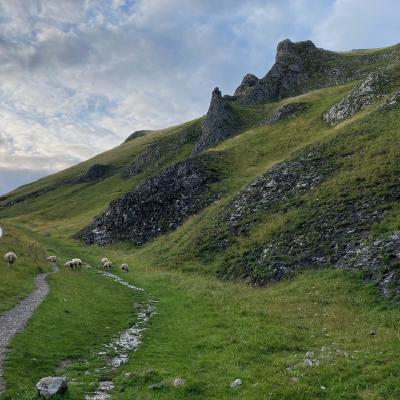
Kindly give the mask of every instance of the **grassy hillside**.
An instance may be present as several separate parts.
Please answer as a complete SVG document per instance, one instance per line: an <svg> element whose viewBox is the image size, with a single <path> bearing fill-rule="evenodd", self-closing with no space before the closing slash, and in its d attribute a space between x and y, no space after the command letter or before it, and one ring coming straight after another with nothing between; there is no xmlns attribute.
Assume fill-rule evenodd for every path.
<svg viewBox="0 0 400 400"><path fill-rule="evenodd" d="M87 246L71 237L107 208L109 202L136 188L148 178L157 176L169 166L188 158L198 137L202 119L142 136L81 164L16 190L0 199L0 218L9 233L0 243L0 250L14 249L20 257L16 271L0 266L4 279L0 280L0 312L9 308L31 289L33 274L48 267L42 262L46 253L57 253L61 263L76 255L95 267L102 256L110 257L116 266L128 261L131 272L122 276L130 282L147 289L156 301L157 314L153 317L142 345L124 367L104 373L98 370L104 360L97 354L103 345L135 320L135 303L145 300L87 269L79 273L64 270L50 279L51 293L26 328L12 343L4 374L10 388L2 398L35 399L34 383L42 376L64 372L72 382L67 399L79 399L96 388L98 381L112 379L116 386L113 398L118 399L397 399L400 394L397 382L400 374L397 358L399 347L398 326L400 315L395 292L390 301L382 297L378 287L371 282L377 274L395 276L399 271L397 258L381 255L382 262L375 271L357 271L345 255L338 271L338 254L350 245L362 250L364 245L385 239L400 229L399 184L399 161L400 107L382 110L381 105L400 88L400 69L395 58L390 58L389 80L385 85L385 96L379 96L373 104L333 127L324 122L322 115L354 88L358 81L321 89L278 102L251 106L231 105L239 123L234 136L209 150L221 179L209 189L219 194L219 199L172 231L140 246L122 242L105 247ZM297 178L279 196L271 190L263 201L247 196L262 177L290 177L290 171L302 174L302 167L307 175L321 177L307 187ZM273 123L267 122L284 104L303 103L308 106L295 117ZM110 164L111 172L102 178L84 183L75 182L94 164ZM397 53L398 47L386 49L353 51L342 55L350 58ZM388 66L387 58L379 56L364 68L370 70ZM255 288L274 282L277 266L284 268L283 281L278 284ZM231 388L230 383L238 377L244 381L238 389ZM176 388L172 383L179 376L188 382Z"/></svg>

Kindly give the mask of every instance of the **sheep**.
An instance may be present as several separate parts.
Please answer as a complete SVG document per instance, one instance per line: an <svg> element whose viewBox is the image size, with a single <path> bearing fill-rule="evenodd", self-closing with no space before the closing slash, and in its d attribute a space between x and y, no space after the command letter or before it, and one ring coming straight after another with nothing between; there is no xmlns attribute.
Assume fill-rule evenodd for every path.
<svg viewBox="0 0 400 400"><path fill-rule="evenodd" d="M100 262L103 267L105 263L109 261L109 259L107 258L102 258Z"/></svg>
<svg viewBox="0 0 400 400"><path fill-rule="evenodd" d="M68 268L73 269L74 265L72 261L68 261L63 265Z"/></svg>
<svg viewBox="0 0 400 400"><path fill-rule="evenodd" d="M57 260L57 257L53 255L54 256L51 256L47 257L47 261L51 262L49 263L55 264Z"/></svg>
<svg viewBox="0 0 400 400"><path fill-rule="evenodd" d="M71 261L73 264L74 269L76 270L80 270L82 265L82 263L81 259L77 258L72 259Z"/></svg>
<svg viewBox="0 0 400 400"><path fill-rule="evenodd" d="M124 263L121 265L121 271L128 272L129 272L129 268L128 264Z"/></svg>
<svg viewBox="0 0 400 400"><path fill-rule="evenodd" d="M15 253L13 252L7 252L4 256L4 260L10 267L13 264L15 264L17 260L17 257Z"/></svg>
<svg viewBox="0 0 400 400"><path fill-rule="evenodd" d="M108 261L104 263L103 266L104 270L109 271L110 271L112 266L112 262L110 261Z"/></svg>

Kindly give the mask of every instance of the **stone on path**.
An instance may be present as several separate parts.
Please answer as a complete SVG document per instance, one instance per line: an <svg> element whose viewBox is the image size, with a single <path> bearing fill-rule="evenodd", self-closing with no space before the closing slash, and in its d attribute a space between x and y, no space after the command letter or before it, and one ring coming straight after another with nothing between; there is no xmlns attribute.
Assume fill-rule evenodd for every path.
<svg viewBox="0 0 400 400"><path fill-rule="evenodd" d="M40 396L50 400L51 396L64 394L67 390L67 383L63 378L59 377L45 377L40 380L36 385L36 387Z"/></svg>

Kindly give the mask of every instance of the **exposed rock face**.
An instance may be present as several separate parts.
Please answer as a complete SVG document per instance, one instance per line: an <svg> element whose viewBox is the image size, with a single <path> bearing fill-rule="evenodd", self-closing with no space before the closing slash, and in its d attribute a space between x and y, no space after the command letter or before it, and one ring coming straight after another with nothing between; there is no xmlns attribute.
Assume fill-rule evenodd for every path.
<svg viewBox="0 0 400 400"><path fill-rule="evenodd" d="M126 143L130 141L139 137L145 136L147 134L153 131L151 130L139 130L137 131L136 131L131 134L125 139L124 143Z"/></svg>
<svg viewBox="0 0 400 400"><path fill-rule="evenodd" d="M212 93L212 96L208 112L207 113L206 118L202 124L201 135L193 150L194 155L199 153L213 146L231 136L233 133L237 124L235 116L228 101L223 98L219 89L215 88Z"/></svg>
<svg viewBox="0 0 400 400"><path fill-rule="evenodd" d="M389 183L389 192L366 193L354 198L340 199L323 204L318 202L309 205L309 212L293 225L288 227L277 237L264 244L253 249L236 260L230 270L223 272L228 277L232 272L235 277L239 276L252 282L256 285L262 285L289 277L301 268L332 266L363 271L365 276L378 284L383 294L387 296L393 296L400 300L400 260L399 255L400 233L396 232L384 240L373 240L370 236L370 230L373 225L382 221L386 214L387 207L383 206L400 200L400 188L398 184ZM230 224L233 229L240 227L239 218L245 218L248 212L239 211L239 215L235 215ZM287 207L287 202L282 204Z"/></svg>
<svg viewBox="0 0 400 400"><path fill-rule="evenodd" d="M137 244L142 244L164 233L175 229L187 218L203 209L217 198L217 193L210 191L210 185L219 179L216 172L212 171L212 157L207 156L189 159L169 167L160 175L148 179L138 186L133 191L110 203L106 212L99 216L87 227L75 236L87 243L106 244L121 241L132 241Z"/></svg>
<svg viewBox="0 0 400 400"><path fill-rule="evenodd" d="M77 183L82 183L95 181L101 178L102 178L110 172L111 168L111 166L107 164L93 164L93 165L89 167L87 171L76 180Z"/></svg>
<svg viewBox="0 0 400 400"><path fill-rule="evenodd" d="M283 120L296 117L300 112L306 110L308 107L308 105L304 103L291 103L293 104L288 104L284 105L281 107L274 113L269 121L269 123L274 123Z"/></svg>
<svg viewBox="0 0 400 400"><path fill-rule="evenodd" d="M246 75L234 94L241 104L255 104L264 102L277 100L298 94L303 92L306 84L309 80L326 69L326 62L335 58L335 53L317 48L312 41L306 41L294 43L287 39L278 44L275 63L271 69L264 78L260 79L251 74Z"/></svg>
<svg viewBox="0 0 400 400"><path fill-rule="evenodd" d="M328 112L324 114L323 119L331 125L335 125L365 108L373 103L378 96L382 94L382 86L385 80L384 75L376 73L371 73L353 90L338 103L331 107Z"/></svg>
<svg viewBox="0 0 400 400"><path fill-rule="evenodd" d="M40 380L36 385L38 391L38 395L46 399L49 399L57 395L63 395L67 390L67 383L63 378L59 377L45 377Z"/></svg>
<svg viewBox="0 0 400 400"><path fill-rule="evenodd" d="M398 90L392 95L387 98L380 108L380 111L388 111L397 108L400 104L400 90Z"/></svg>
<svg viewBox="0 0 400 400"><path fill-rule="evenodd" d="M261 213L274 210L276 207L282 205L289 206L292 200L313 189L317 186L325 179L331 175L335 169L335 165L331 157L323 152L320 147L301 152L291 160L285 161L278 164L265 174L257 178L239 193L225 209L223 213L223 221L235 235L248 232Z"/></svg>

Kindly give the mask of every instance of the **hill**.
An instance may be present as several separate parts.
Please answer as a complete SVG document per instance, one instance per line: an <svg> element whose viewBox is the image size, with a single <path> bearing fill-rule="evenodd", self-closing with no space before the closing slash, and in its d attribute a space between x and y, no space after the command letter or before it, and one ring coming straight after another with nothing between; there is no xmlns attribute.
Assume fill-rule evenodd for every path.
<svg viewBox="0 0 400 400"><path fill-rule="evenodd" d="M3 225L14 232L10 239L17 250L19 234L42 250L56 251L62 260L77 253L93 265L105 253L118 263L127 260L135 267L126 278L148 289L160 304L144 344L124 370L113 372L112 379L120 389L115 398L212 398L285 399L322 398L397 398L400 393L395 383L399 373L395 356L398 345L396 325L400 318L397 304L400 294L400 207L400 151L398 147L400 120L400 45L382 49L338 53L317 48L311 41L293 43L287 39L278 44L275 64L262 79L247 74L233 95L222 95L218 88L213 90L208 113L199 119L159 131L142 131L132 134L123 144L83 163L20 188L0 198L0 217ZM85 339L75 348L46 334L47 345L30 341L47 321L65 332L65 339L75 334L68 326L68 316L50 317L60 298L75 285L74 311L79 315L79 297L85 290L67 270L53 279L53 293L25 332L15 340L6 375L10 384L10 396L20 394L17 382L18 369L25 370L27 387L45 371L53 371L61 360L72 360L68 373L75 377L82 358L94 364L86 352L123 326L128 311L124 308L113 329L93 343ZM97 292L95 301L89 301L85 314L104 308L107 325L114 318ZM149 384L159 383L183 375L189 384L177 389L167 384L159 390L148 390ZM42 360L41 371L36 371L17 354L30 343L29 357ZM72 390L69 398L78 398L90 385L90 379L104 380L100 372ZM33 271L15 281L27 286L18 295L28 291ZM237 377L243 378L244 385L234 393L228 384ZM88 324L88 333L106 325L93 317ZM82 281L91 282L91 273L83 272ZM128 294L113 290L121 301ZM372 340L369 333L372 328L379 333ZM315 368L305 368L308 359ZM10 307L17 297L3 308Z"/></svg>

